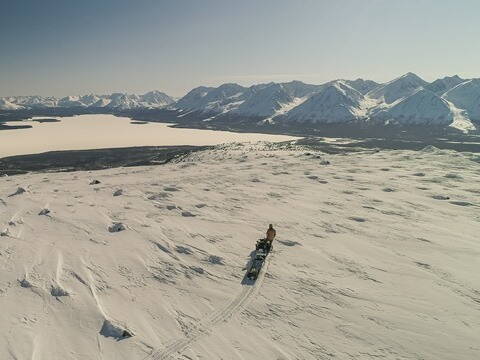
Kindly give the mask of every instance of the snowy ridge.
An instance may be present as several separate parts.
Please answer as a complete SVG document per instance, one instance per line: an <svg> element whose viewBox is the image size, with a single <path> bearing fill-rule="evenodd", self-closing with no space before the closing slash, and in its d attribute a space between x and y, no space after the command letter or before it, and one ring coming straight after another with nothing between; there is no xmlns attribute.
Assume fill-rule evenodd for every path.
<svg viewBox="0 0 480 360"><path fill-rule="evenodd" d="M245 100L245 93L247 89L237 84L224 84L216 88L202 86L194 89L174 104L173 108L183 111L195 111L208 114L209 113L222 113L230 111L236 108L239 104Z"/></svg>
<svg viewBox="0 0 480 360"><path fill-rule="evenodd" d="M453 122L453 113L447 101L439 97L434 93L426 89L420 88L412 95L397 102L392 106L382 110L375 114L376 118L400 122L403 124L434 124L447 125Z"/></svg>
<svg viewBox="0 0 480 360"><path fill-rule="evenodd" d="M387 104L391 104L397 100L411 95L421 88L425 86L427 83L416 75L412 73L408 73L385 84L375 88L367 93L367 96L371 98L376 99Z"/></svg>
<svg viewBox="0 0 480 360"><path fill-rule="evenodd" d="M0 110L18 110L23 108L23 106L13 103L5 99L0 99Z"/></svg>
<svg viewBox="0 0 480 360"><path fill-rule="evenodd" d="M270 116L274 114L286 105L294 102L294 97L290 95L282 84L271 83L264 87L250 89L250 93L246 100L236 109L233 111L239 114L249 116Z"/></svg>
<svg viewBox="0 0 480 360"><path fill-rule="evenodd" d="M443 96L445 99L453 103L457 108L465 110L467 115L469 119L476 122L480 122L480 79L471 79L473 80L468 80L458 85L446 92Z"/></svg>
<svg viewBox="0 0 480 360"><path fill-rule="evenodd" d="M361 109L361 104L364 100L363 95L359 92L341 81L338 81L328 86L308 99L300 105L289 111L286 115L285 121L308 122L316 123L319 122L325 123L342 122L346 122L358 120L363 116Z"/></svg>
<svg viewBox="0 0 480 360"><path fill-rule="evenodd" d="M465 81L465 80L461 78L457 75L449 77L447 77L441 78L443 79L438 79L429 84L424 87L428 89L428 90L432 91L438 95L442 95L449 90Z"/></svg>
<svg viewBox="0 0 480 360"><path fill-rule="evenodd" d="M0 110L7 110L29 109L42 108L67 107L105 107L119 109L146 108L160 108L168 106L174 102L174 99L162 92L155 90L142 95L122 93L116 93L109 95L98 95L92 94L80 96L69 96L61 98L34 96L16 96L0 98Z"/></svg>

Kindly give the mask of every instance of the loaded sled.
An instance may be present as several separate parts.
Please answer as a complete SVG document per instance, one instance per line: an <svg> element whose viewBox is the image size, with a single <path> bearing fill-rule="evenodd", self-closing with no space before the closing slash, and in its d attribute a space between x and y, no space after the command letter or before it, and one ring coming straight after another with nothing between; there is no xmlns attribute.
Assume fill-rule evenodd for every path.
<svg viewBox="0 0 480 360"><path fill-rule="evenodd" d="M256 250L264 250L266 253L267 255L272 249L272 243L266 239L259 239L256 244Z"/></svg>
<svg viewBox="0 0 480 360"><path fill-rule="evenodd" d="M247 274L247 278L251 280L256 280L265 261L265 259L268 254L272 249L271 242L264 239L259 239L256 244L256 249L252 259L250 267Z"/></svg>

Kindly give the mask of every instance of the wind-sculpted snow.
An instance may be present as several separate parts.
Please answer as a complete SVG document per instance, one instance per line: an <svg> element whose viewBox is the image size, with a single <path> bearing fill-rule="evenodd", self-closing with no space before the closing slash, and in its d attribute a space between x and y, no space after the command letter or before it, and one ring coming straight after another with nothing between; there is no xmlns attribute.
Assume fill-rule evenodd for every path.
<svg viewBox="0 0 480 360"><path fill-rule="evenodd" d="M0 359L93 359L118 360L165 359L403 359L468 360L480 358L478 343L480 292L478 226L480 222L479 160L477 155L426 147L421 151L365 151L328 155L296 142L278 144L266 143L225 144L177 158L162 166L118 168L91 172L35 173L2 178L0 189ZM273 223L278 233L272 251L256 283L243 281L257 239L264 236L269 223ZM112 196L121 188L122 195ZM50 211L41 217L42 209Z"/></svg>

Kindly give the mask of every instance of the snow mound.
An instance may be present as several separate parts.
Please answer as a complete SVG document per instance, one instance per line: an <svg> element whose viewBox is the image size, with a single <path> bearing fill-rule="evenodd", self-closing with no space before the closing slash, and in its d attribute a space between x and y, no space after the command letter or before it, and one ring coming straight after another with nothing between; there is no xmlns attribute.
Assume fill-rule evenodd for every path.
<svg viewBox="0 0 480 360"><path fill-rule="evenodd" d="M51 211L47 208L43 208L38 214L39 215L48 215Z"/></svg>
<svg viewBox="0 0 480 360"><path fill-rule="evenodd" d="M60 297L69 296L70 294L70 293L59 285L58 284L56 285L52 285L50 291L51 295L55 297Z"/></svg>
<svg viewBox="0 0 480 360"><path fill-rule="evenodd" d="M118 324L113 323L111 320L104 320L102 327L100 330L100 334L104 336L105 337L111 337L116 339L119 340L132 337L135 334L130 330L129 330L125 327Z"/></svg>
<svg viewBox="0 0 480 360"><path fill-rule="evenodd" d="M16 191L13 193L9 195L9 197L16 196L16 195L20 195L26 192L26 190L22 187L18 187Z"/></svg>
<svg viewBox="0 0 480 360"><path fill-rule="evenodd" d="M442 150L432 145L429 145L420 150L420 151L424 153L436 153Z"/></svg>
<svg viewBox="0 0 480 360"><path fill-rule="evenodd" d="M114 191L113 195L114 197L123 195L123 189L119 189L115 191Z"/></svg>
<svg viewBox="0 0 480 360"><path fill-rule="evenodd" d="M7 228L6 228L0 232L0 237L9 237L11 234L9 229Z"/></svg>
<svg viewBox="0 0 480 360"><path fill-rule="evenodd" d="M24 278L25 279L19 280L20 287L21 286L23 288L29 288L33 287L33 285L28 279Z"/></svg>
<svg viewBox="0 0 480 360"><path fill-rule="evenodd" d="M114 223L108 227L108 231L112 233L118 232L126 230L126 228L124 224L119 222L115 222L117 223Z"/></svg>

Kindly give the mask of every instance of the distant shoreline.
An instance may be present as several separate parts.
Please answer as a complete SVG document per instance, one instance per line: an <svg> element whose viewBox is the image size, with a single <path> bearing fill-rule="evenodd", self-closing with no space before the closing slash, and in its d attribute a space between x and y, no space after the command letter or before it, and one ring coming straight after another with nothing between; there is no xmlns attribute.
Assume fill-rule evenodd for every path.
<svg viewBox="0 0 480 360"><path fill-rule="evenodd" d="M31 172L64 172L98 170L119 167L146 166L151 165L161 165L167 163L177 157L189 154L189 153L210 148L207 146L146 146L144 147L110 148L102 149L74 150L43 152L45 153L12 156L0 158L0 176L25 174Z"/></svg>
<svg viewBox="0 0 480 360"><path fill-rule="evenodd" d="M40 123L49 123L60 122L62 121L55 118L40 118L38 119L33 119L29 120L32 121Z"/></svg>
<svg viewBox="0 0 480 360"><path fill-rule="evenodd" d="M10 130L27 129L32 128L32 126L30 125L6 125L2 123L0 123L0 131L3 130Z"/></svg>
<svg viewBox="0 0 480 360"><path fill-rule="evenodd" d="M31 172L64 172L98 170L120 167L145 166L163 165L178 157L184 156L194 152L214 148L214 145L206 146L184 146L150 146L128 147L80 150L53 151L36 154L19 155L0 158L0 176L24 174ZM341 141L337 142L315 137L307 137L295 141L296 145L304 146L306 151L319 151L329 154L345 154L359 152L372 152L402 150L419 151L428 146L433 146L443 150L450 150L476 153L480 153L480 144L466 144L450 142L432 142L428 144L419 142L397 140L397 141L381 139L367 139L360 141ZM289 141L276 143L274 145L281 146Z"/></svg>

